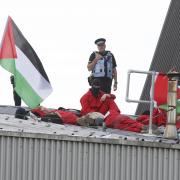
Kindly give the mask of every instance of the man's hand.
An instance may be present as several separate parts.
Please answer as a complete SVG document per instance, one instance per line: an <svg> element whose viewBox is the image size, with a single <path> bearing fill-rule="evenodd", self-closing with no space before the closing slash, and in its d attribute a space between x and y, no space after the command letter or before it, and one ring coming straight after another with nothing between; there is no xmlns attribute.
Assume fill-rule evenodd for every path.
<svg viewBox="0 0 180 180"><path fill-rule="evenodd" d="M95 57L92 62L87 65L88 71L92 71L96 64L98 60L100 60L102 57L99 53L95 52Z"/></svg>
<svg viewBox="0 0 180 180"><path fill-rule="evenodd" d="M101 59L102 57L103 56L98 53L95 53L95 60L97 61Z"/></svg>
<svg viewBox="0 0 180 180"><path fill-rule="evenodd" d="M114 82L113 89L115 92L117 89L117 82Z"/></svg>
<svg viewBox="0 0 180 180"><path fill-rule="evenodd" d="M109 94L105 94L101 97L100 101L102 102L105 101L108 96L110 99L111 95Z"/></svg>

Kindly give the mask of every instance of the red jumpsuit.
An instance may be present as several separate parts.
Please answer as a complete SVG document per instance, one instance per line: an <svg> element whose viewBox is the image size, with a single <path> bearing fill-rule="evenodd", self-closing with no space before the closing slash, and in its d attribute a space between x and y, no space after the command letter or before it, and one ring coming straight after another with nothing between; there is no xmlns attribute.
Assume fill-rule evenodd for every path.
<svg viewBox="0 0 180 180"><path fill-rule="evenodd" d="M157 125L158 126L166 126L167 120L167 112L164 110L157 108L156 107L153 111L153 124ZM135 120L143 124L148 125L149 123L149 115L142 115L140 116ZM176 123L176 126L179 130L180 126L180 120L178 119Z"/></svg>
<svg viewBox="0 0 180 180"><path fill-rule="evenodd" d="M81 115L85 115L90 112L99 112L103 114L104 116L109 110L110 114L112 110L116 112L120 113L120 111L118 107L114 101L115 96L113 95L112 94L112 98L106 98L106 100L104 101L100 101L101 98L105 93L102 91L99 92L98 97L94 97L90 90L87 93L81 97L80 102L82 107L81 111Z"/></svg>
<svg viewBox="0 0 180 180"><path fill-rule="evenodd" d="M31 112L32 112L39 115L41 117L42 117L50 113L54 112L59 115L60 118L62 119L63 123L68 124L72 124L76 125L77 123L77 118L78 118L74 113L66 111L59 110L53 109L49 109L42 107L38 107L36 108L31 110Z"/></svg>
<svg viewBox="0 0 180 180"><path fill-rule="evenodd" d="M166 124L166 118L167 120L166 116L166 112L158 108L154 108L153 113L153 121L152 123L158 126L163 126L161 125L165 126ZM149 120L150 116L148 115L141 115L135 120L145 125L149 125Z"/></svg>
<svg viewBox="0 0 180 180"><path fill-rule="evenodd" d="M82 107L81 112L82 115L84 115L90 112L99 112L103 114L104 115L109 111L110 113L105 119L106 126L110 128L115 128L123 130L138 132L139 132L142 130L143 124L139 123L127 116L123 115L120 114L120 111L118 107L114 101L114 96L110 95L112 96L111 98L107 97L104 102L100 101L101 97L105 94L104 92L100 91L98 97L94 97L90 90L84 95L83 95L80 101Z"/></svg>

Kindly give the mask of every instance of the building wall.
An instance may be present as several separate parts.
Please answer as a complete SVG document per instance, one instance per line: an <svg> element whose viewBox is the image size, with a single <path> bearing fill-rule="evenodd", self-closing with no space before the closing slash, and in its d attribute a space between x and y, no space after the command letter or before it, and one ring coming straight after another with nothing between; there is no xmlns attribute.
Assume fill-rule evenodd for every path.
<svg viewBox="0 0 180 180"><path fill-rule="evenodd" d="M90 140L85 140L76 137L74 138L69 137L65 138L54 138L53 136L48 138L38 137L25 136L21 134L15 135L11 134L11 136L0 134L0 180L171 180L180 180L180 148L171 148L171 145L166 146L162 145L151 144L143 142L130 142L126 141L102 140L97 141L95 137Z"/></svg>

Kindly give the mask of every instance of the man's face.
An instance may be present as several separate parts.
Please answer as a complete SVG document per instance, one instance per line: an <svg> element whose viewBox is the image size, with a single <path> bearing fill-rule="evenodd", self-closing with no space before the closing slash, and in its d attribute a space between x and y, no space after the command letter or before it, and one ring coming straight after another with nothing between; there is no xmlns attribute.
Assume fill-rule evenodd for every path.
<svg viewBox="0 0 180 180"><path fill-rule="evenodd" d="M98 44L97 47L99 51L100 52L104 52L106 47L105 43L101 43L103 44Z"/></svg>

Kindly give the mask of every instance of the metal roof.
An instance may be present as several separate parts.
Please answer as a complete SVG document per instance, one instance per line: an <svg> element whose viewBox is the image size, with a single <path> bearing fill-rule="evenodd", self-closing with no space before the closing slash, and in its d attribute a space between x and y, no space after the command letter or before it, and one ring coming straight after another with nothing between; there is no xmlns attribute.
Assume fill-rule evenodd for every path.
<svg viewBox="0 0 180 180"><path fill-rule="evenodd" d="M102 127L94 128L85 127L72 125L66 125L68 124L61 125L52 123L48 123L37 120L30 118L27 120L25 120L14 118L14 114L17 107L9 106L0 106L0 136L15 136L35 138L52 139L66 140L75 141L81 141L101 143L115 144L119 144L124 143L145 146L172 148L176 148L180 149L179 141L175 140L164 139L161 134L160 136L144 134L136 133L127 131L123 131L116 129L109 129L109 128L104 131ZM159 127L161 128L163 133L163 127Z"/></svg>

